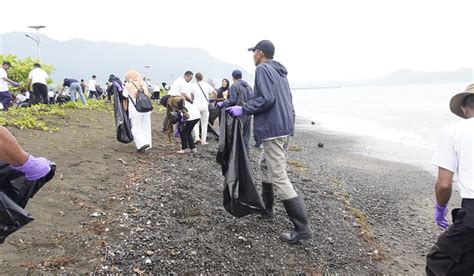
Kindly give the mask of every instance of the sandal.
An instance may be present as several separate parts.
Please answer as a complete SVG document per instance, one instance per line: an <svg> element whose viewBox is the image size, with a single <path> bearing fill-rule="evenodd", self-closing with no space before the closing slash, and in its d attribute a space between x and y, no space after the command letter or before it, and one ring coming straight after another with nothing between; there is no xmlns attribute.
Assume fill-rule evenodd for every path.
<svg viewBox="0 0 474 276"><path fill-rule="evenodd" d="M195 148L191 150L191 153L197 153L197 149Z"/></svg>

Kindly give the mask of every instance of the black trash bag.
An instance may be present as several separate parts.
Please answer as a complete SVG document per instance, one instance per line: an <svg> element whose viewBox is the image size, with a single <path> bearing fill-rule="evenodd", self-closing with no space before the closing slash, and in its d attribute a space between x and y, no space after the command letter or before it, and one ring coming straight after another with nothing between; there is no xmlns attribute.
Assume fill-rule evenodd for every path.
<svg viewBox="0 0 474 276"><path fill-rule="evenodd" d="M133 136L131 132L131 123L127 113L123 108L122 99L117 89L114 87L114 111L116 128L117 136L117 140L122 143L127 144L133 141Z"/></svg>
<svg viewBox="0 0 474 276"><path fill-rule="evenodd" d="M0 190L4 193L17 204L24 209L29 199L33 197L42 187L54 177L56 169L56 165L51 165L51 171L47 175L42 178L35 181L31 181L26 179L23 173L10 167L10 165L4 162L0 162Z"/></svg>
<svg viewBox="0 0 474 276"><path fill-rule="evenodd" d="M210 139L213 139L218 141L219 139L219 134L213 127L210 123L208 123L207 130L208 136L206 136Z"/></svg>
<svg viewBox="0 0 474 276"><path fill-rule="evenodd" d="M6 237L22 227L32 221L34 219L24 209L29 199L33 197L42 187L54 177L56 169L55 164L51 165L51 171L45 176L35 181L31 181L26 179L23 173L10 167L10 165L0 161L0 244L3 243Z"/></svg>
<svg viewBox="0 0 474 276"><path fill-rule="evenodd" d="M35 219L33 217L17 204L4 193L0 191L0 244L4 243L5 239L10 235L30 222Z"/></svg>
<svg viewBox="0 0 474 276"><path fill-rule="evenodd" d="M223 196L224 198L223 203L224 207L228 212L236 217L242 217L254 213L262 212L264 209L264 204L256 188L256 182L245 146L243 141L242 126L240 119L235 119L226 113L223 108L221 118L223 121L220 126L220 137L217 161L221 164L224 176L225 176Z"/></svg>

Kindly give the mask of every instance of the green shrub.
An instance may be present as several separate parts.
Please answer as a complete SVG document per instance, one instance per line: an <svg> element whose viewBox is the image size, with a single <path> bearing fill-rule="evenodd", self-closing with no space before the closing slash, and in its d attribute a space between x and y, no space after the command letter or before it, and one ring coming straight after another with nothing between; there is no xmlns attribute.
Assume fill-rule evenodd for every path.
<svg viewBox="0 0 474 276"><path fill-rule="evenodd" d="M25 108L11 108L6 112L0 112L0 125L7 126L13 126L22 129L33 129L45 131L59 131L58 127L51 125L51 121L64 118L68 110L92 110L102 112L113 112L113 105L102 100L89 100L88 105L84 105L80 102L70 102L60 105L46 105L40 104Z"/></svg>

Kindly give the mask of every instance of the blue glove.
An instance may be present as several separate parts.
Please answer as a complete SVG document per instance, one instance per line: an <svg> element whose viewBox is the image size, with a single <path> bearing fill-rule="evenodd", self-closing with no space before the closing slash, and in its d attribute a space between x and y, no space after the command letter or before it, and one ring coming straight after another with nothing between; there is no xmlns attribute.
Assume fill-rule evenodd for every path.
<svg viewBox="0 0 474 276"><path fill-rule="evenodd" d="M18 87L19 85L19 83L17 82L13 82L11 83L14 87Z"/></svg>
<svg viewBox="0 0 474 276"><path fill-rule="evenodd" d="M447 214L449 209L448 208L447 206L441 206L438 204L437 203L435 207L435 211L434 215L436 223L439 227L443 229L447 229L449 226L449 224L446 218L446 214Z"/></svg>
<svg viewBox="0 0 474 276"><path fill-rule="evenodd" d="M232 115L234 117L239 117L243 115L243 110L242 106L234 106L232 107L226 108L226 111Z"/></svg>
<svg viewBox="0 0 474 276"><path fill-rule="evenodd" d="M216 104L219 108L223 108L224 107L224 103L223 102L219 102Z"/></svg>

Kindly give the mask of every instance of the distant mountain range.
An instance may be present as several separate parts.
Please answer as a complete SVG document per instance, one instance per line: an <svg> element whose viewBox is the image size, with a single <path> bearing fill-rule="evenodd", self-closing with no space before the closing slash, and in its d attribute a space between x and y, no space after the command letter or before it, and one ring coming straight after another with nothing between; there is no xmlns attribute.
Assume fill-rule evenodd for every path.
<svg viewBox="0 0 474 276"><path fill-rule="evenodd" d="M42 62L54 65L55 71L52 75L54 81L60 83L65 77L89 80L93 74L97 75L99 82L104 84L109 74L113 73L120 77L124 76L126 71L133 69L139 71L144 75L150 78L155 85L164 82L170 83L187 70L203 72L205 79L212 79L218 87L222 78L230 78L231 72L235 69L241 69L245 78L249 83L253 83L253 75L240 67L217 59L202 49L194 48L174 48L151 45L136 46L125 43L99 42L93 42L81 39L74 39L66 41L58 41L45 36L41 36L41 50ZM466 82L473 81L473 73L471 68L464 68L453 71L425 72L402 69L381 78L352 81L300 81L292 82L290 86L297 88L355 86L394 85L435 83ZM14 54L22 58L28 56L37 57L37 51L36 44L20 32L12 32L0 35L3 54Z"/></svg>
<svg viewBox="0 0 474 276"><path fill-rule="evenodd" d="M311 81L293 82L291 87L298 88L339 87L346 86L366 86L389 85L427 84L432 83L451 83L474 82L474 76L472 68L463 68L458 70L452 71L426 72L404 69L391 73L386 76L381 78L361 80L351 81L331 81L327 82L321 81Z"/></svg>
<svg viewBox="0 0 474 276"><path fill-rule="evenodd" d="M222 61L215 58L204 50L196 48L173 48L150 45L136 46L124 43L100 42L93 42L81 39L74 39L66 41L58 41L45 36L41 36L41 54L42 62L53 65L55 70L51 77L59 84L65 77L89 80L94 73L102 85L111 73L120 77L124 76L126 71L133 69L139 71L151 79L153 83L159 84L163 82L169 83L179 76L183 75L186 70L203 73L206 79L212 79L219 87L221 78L230 78L231 72L235 69L240 69L243 73L245 79L252 80L254 76L239 66ZM35 43L25 36L25 33L13 32L1 35L3 54L14 54L22 58L29 56L37 58L37 48Z"/></svg>

